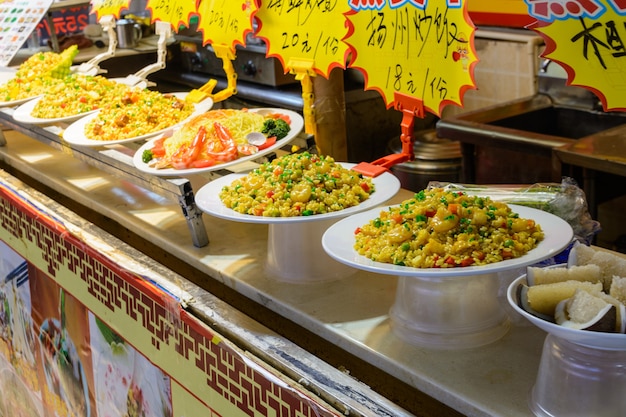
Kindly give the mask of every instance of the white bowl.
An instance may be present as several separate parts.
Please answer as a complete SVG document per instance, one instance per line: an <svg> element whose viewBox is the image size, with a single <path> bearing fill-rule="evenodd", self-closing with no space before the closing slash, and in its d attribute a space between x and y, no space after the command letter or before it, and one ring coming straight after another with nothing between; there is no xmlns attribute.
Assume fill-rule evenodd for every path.
<svg viewBox="0 0 626 417"><path fill-rule="evenodd" d="M507 291L507 297L508 301L514 310L538 327L550 334L562 339L581 345L594 348L606 350L621 350L626 351L626 334L598 332L585 330L581 330L564 327L540 318L528 312L521 307L518 294L520 286L527 284L526 273L511 282Z"/></svg>

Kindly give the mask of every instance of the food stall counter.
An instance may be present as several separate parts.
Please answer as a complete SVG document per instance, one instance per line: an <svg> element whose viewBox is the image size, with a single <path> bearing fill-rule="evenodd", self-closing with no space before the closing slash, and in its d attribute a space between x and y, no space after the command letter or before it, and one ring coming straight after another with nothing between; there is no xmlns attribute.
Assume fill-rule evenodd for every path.
<svg viewBox="0 0 626 417"><path fill-rule="evenodd" d="M528 406L528 397L534 383L546 334L511 311L511 327L507 334L495 343L471 349L429 349L413 346L395 336L390 327L389 313L396 291L397 277L361 271L336 281L309 284L280 282L266 272L268 225L235 222L203 215L209 239L208 246L198 248L191 244L187 227L178 205L121 177L115 177L16 131L8 130L4 133L8 143L0 149L1 167L142 252L176 272L207 292L218 296L268 327L380 393L397 405L417 415L449 415L525 417L533 415ZM196 190L211 179L199 174L188 177ZM399 202L411 196L411 192L402 189L389 203ZM506 304L503 287L501 302Z"/></svg>

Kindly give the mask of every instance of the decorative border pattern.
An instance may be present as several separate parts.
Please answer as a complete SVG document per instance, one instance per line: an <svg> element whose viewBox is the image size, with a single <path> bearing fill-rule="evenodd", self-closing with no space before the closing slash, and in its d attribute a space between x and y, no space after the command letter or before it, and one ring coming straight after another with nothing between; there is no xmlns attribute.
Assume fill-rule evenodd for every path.
<svg viewBox="0 0 626 417"><path fill-rule="evenodd" d="M172 303L172 297L146 280L112 261L89 244L68 232L62 223L15 192L6 184L0 183L0 238L51 278L99 317L109 317L108 324L138 350L208 408L212 415L245 416L289 416L308 417L339 416L334 409L308 393L286 383L271 372L245 356L237 347L213 332L196 318L181 308L178 303ZM205 381L204 385L194 382Z"/></svg>

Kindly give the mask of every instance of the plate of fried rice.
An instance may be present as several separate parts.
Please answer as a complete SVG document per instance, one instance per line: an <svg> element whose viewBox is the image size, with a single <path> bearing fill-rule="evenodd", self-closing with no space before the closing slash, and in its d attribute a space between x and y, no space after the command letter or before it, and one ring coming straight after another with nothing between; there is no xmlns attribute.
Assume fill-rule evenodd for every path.
<svg viewBox="0 0 626 417"><path fill-rule="evenodd" d="M213 105L212 99L208 98L197 104L184 102L188 92L181 92L164 94L154 91L140 89L129 94L133 97L119 97L119 102L110 102L101 109L93 113L80 118L71 124L63 133L64 141L74 145L96 147L145 140L162 134L172 129L193 117L208 111Z"/></svg>
<svg viewBox="0 0 626 417"><path fill-rule="evenodd" d="M32 114L36 106L40 104L44 96L39 96L31 100L27 100L16 108L13 114L13 119L22 123L44 125L48 124L72 122L85 116L96 112L97 109L86 110L83 112L71 114L65 116L45 118L35 117Z"/></svg>
<svg viewBox="0 0 626 417"><path fill-rule="evenodd" d="M73 121L95 112L111 100L123 94L129 87L101 76L91 76L80 74L72 74L60 80L54 85L50 86L43 95L19 106L13 114L13 118L19 122L33 124L49 124Z"/></svg>
<svg viewBox="0 0 626 417"><path fill-rule="evenodd" d="M0 108L5 107L14 107L22 104L39 96L39 93L35 92L37 91L20 93L20 87L15 79L16 73L16 69L3 67L4 68L0 68Z"/></svg>
<svg viewBox="0 0 626 417"><path fill-rule="evenodd" d="M25 98L6 101L0 101L0 108L9 107L16 107L35 99L41 97L41 94L36 94L38 95L30 96Z"/></svg>
<svg viewBox="0 0 626 417"><path fill-rule="evenodd" d="M465 276L497 272L533 264L555 256L571 243L574 231L567 222L551 213L528 207L495 202L487 198L470 196L466 199L439 195L436 203L424 204L423 193L429 191L422 191L399 205L365 211L341 220L330 227L323 236L322 243L325 251L335 260L354 267L372 272L402 276L439 277Z"/></svg>
<svg viewBox="0 0 626 417"><path fill-rule="evenodd" d="M69 70L73 59L78 52L77 46L73 46L60 53L49 51L36 53L31 56L16 69L1 69L0 74L0 107L14 107L29 101L42 95L60 83L65 76L69 74Z"/></svg>
<svg viewBox="0 0 626 417"><path fill-rule="evenodd" d="M400 182L393 174L386 172L372 179L350 169L356 164L342 162L338 163L330 158L304 153L286 155L264 164L260 168L247 173L233 173L209 182L196 193L195 203L203 211L216 217L241 222L271 224L317 221L343 217L380 205L394 196L400 190ZM303 168L294 168L294 163L310 160L313 156L313 163L304 162Z"/></svg>

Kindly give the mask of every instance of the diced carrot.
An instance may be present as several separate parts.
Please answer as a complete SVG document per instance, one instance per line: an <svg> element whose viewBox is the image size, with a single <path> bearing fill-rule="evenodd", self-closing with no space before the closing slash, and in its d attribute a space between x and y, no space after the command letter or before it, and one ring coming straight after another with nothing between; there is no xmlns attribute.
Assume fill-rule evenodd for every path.
<svg viewBox="0 0 626 417"><path fill-rule="evenodd" d="M469 257L467 258L465 258L462 260L460 265L463 267L466 267L471 265L475 262L473 258Z"/></svg>

